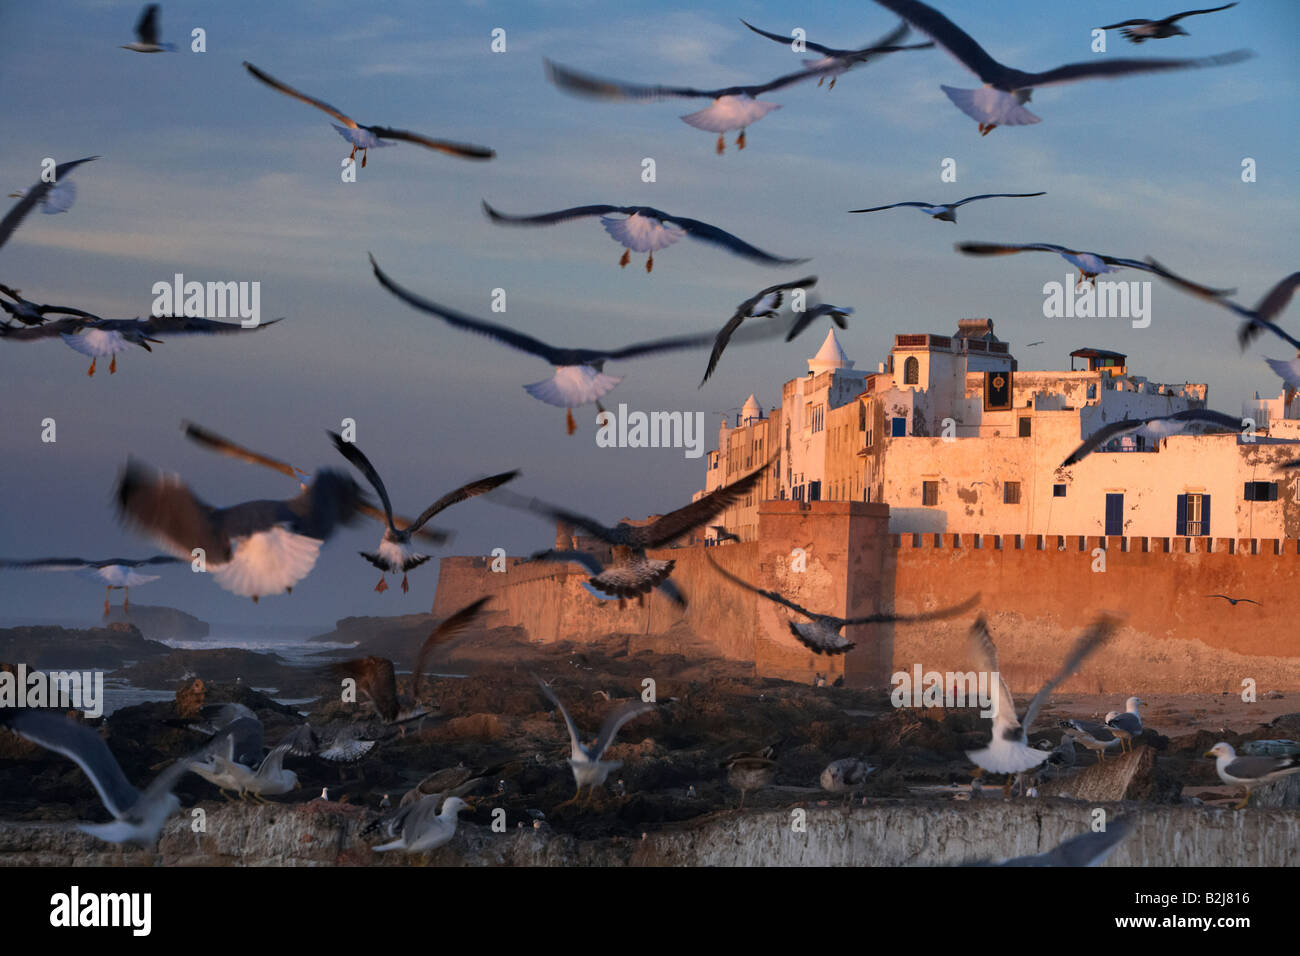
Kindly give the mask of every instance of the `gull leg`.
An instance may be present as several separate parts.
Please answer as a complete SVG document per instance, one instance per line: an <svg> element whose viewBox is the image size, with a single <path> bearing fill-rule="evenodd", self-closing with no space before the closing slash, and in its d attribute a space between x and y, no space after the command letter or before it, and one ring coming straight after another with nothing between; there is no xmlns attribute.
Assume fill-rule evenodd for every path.
<svg viewBox="0 0 1300 956"><path fill-rule="evenodd" d="M362 168L366 168L367 160L368 149L362 148L362 160L361 164Z"/></svg>
<svg viewBox="0 0 1300 956"><path fill-rule="evenodd" d="M718 155L722 155L725 151L725 141L723 135L719 134L715 149Z"/></svg>
<svg viewBox="0 0 1300 956"><path fill-rule="evenodd" d="M1240 802L1234 805L1233 810L1239 810L1243 809L1248 805L1251 793L1250 789L1247 788L1245 796Z"/></svg>
<svg viewBox="0 0 1300 956"><path fill-rule="evenodd" d="M567 434L571 435L575 433L576 429L576 422L571 409L566 409L566 424Z"/></svg>
<svg viewBox="0 0 1300 956"><path fill-rule="evenodd" d="M383 593L388 589L385 576L381 574L381 579L374 589L376 592Z"/></svg>
<svg viewBox="0 0 1300 956"><path fill-rule="evenodd" d="M255 604L259 603L259 597L258 595L254 595L253 594L252 599Z"/></svg>
<svg viewBox="0 0 1300 956"><path fill-rule="evenodd" d="M738 149L743 150L746 144L746 137L745 130L742 129L736 141L736 145Z"/></svg>
<svg viewBox="0 0 1300 956"><path fill-rule="evenodd" d="M110 365L110 374L115 374L116 370L116 355L114 354L111 360Z"/></svg>
<svg viewBox="0 0 1300 956"><path fill-rule="evenodd" d="M746 795L747 791L743 788L741 792L742 793L741 800L738 809L743 810Z"/></svg>
<svg viewBox="0 0 1300 956"><path fill-rule="evenodd" d="M626 267L630 260L630 249L625 249L619 261L620 268Z"/></svg>
<svg viewBox="0 0 1300 956"><path fill-rule="evenodd" d="M124 614L129 608L129 587L124 587L124 602L123 606Z"/></svg>
<svg viewBox="0 0 1300 956"><path fill-rule="evenodd" d="M833 77L828 87L828 91L833 90L836 83L837 77Z"/></svg>
<svg viewBox="0 0 1300 956"><path fill-rule="evenodd" d="M355 161L355 155L357 151L357 146L353 145L351 152L349 156L349 160Z"/></svg>
<svg viewBox="0 0 1300 956"><path fill-rule="evenodd" d="M93 376L95 373L97 359L92 359L92 362L87 373L88 376Z"/></svg>
<svg viewBox="0 0 1300 956"><path fill-rule="evenodd" d="M825 78L823 75L822 77L820 77L817 85L820 87L823 85Z"/></svg>
<svg viewBox="0 0 1300 956"><path fill-rule="evenodd" d="M409 587L406 574L403 574L402 585L401 585L403 593L409 592Z"/></svg>
<svg viewBox="0 0 1300 956"><path fill-rule="evenodd" d="M110 606L111 586L106 588L106 592L104 604L104 613L106 617L109 614Z"/></svg>
<svg viewBox="0 0 1300 956"><path fill-rule="evenodd" d="M652 271L653 267L653 252L651 252L647 260L645 268L648 273Z"/></svg>

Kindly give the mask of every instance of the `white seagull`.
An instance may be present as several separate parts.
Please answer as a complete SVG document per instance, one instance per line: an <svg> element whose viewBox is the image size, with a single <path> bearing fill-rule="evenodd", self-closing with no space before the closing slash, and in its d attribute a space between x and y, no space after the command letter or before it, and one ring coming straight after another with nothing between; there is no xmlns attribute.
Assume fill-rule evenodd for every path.
<svg viewBox="0 0 1300 956"><path fill-rule="evenodd" d="M892 204L868 208L849 210L850 213L867 213L901 207L917 207L935 220L956 223L956 209L963 205L971 202L993 198L1028 198L1046 195L1045 191L1023 194L983 194L971 196L952 203L930 203L919 201L898 202Z"/></svg>
<svg viewBox="0 0 1300 956"><path fill-rule="evenodd" d="M83 771L94 787L104 806L115 819L111 824L78 824L78 829L106 842L150 845L157 841L162 825L181 805L173 791L194 760L199 759L221 741L215 740L197 754L176 760L159 774L143 792L131 785L99 732L46 710L19 708L0 710L0 725L40 746L69 758Z"/></svg>
<svg viewBox="0 0 1300 956"><path fill-rule="evenodd" d="M1132 751L1132 740L1141 735L1143 727L1139 707L1146 702L1134 695L1126 700L1126 711L1108 715L1106 722L1107 727L1120 739L1122 749L1126 751Z"/></svg>
<svg viewBox="0 0 1300 956"><path fill-rule="evenodd" d="M599 204L573 207L548 213L528 216L517 216L500 213L483 200L483 208L493 222L500 225L519 226L546 226L585 217L600 216L601 225L614 240L625 248L619 263L624 268L630 260L630 252L649 252L645 271L653 271L653 253L669 246L686 236L715 245L756 263L769 266L801 264L809 260L805 258L784 258L772 255L711 224L699 220L672 215L649 206L622 206Z"/></svg>
<svg viewBox="0 0 1300 956"><path fill-rule="evenodd" d="M1023 107L1037 87L1098 78L1116 78L1132 74L1224 65L1239 62L1251 56L1249 51L1241 50L1209 57L1190 59L1099 59L1069 64L1039 73L1024 72L1004 65L995 60L972 38L940 12L918 0L875 0L879 4L891 11L934 40L986 85L980 89L961 89L940 85L955 106L979 123L979 131L983 136L999 125L1018 126L1038 123L1041 119Z"/></svg>
<svg viewBox="0 0 1300 956"><path fill-rule="evenodd" d="M968 647L978 670L999 677L994 691L992 736L988 745L981 750L967 751L966 755L982 770L994 773L1019 774L1038 766L1048 759L1049 753L1028 745L1028 733L1038 712L1047 702L1055 688L1077 671L1084 661L1110 638L1116 627L1116 619L1103 615L1098 617L1085 633L1075 642L1057 673L1046 682L1030 702L1022 723L1016 719L1014 700L1000 671L997 650L989 633L986 620L982 615L970 629Z"/></svg>
<svg viewBox="0 0 1300 956"><path fill-rule="evenodd" d="M594 402L601 411L599 399L620 383L623 379L605 374L604 367L607 361L627 359L666 351L706 347L714 340L709 334L693 334L660 339L611 350L552 346L533 337L502 325L474 318L428 300L400 286L379 268L372 255L371 262L375 276L382 286L416 309L436 316L454 327L487 336L507 346L543 358L556 369L553 378L523 386L530 396L551 405L565 408L568 433L573 434L577 427L571 409Z"/></svg>
<svg viewBox="0 0 1300 956"><path fill-rule="evenodd" d="M0 222L0 247L2 247L25 217L39 204L46 213L64 212L71 205L76 194L71 182L64 182L66 175L81 164L96 160L100 156L92 156L56 165L53 182L39 182L27 189L10 194L11 197L19 197L19 202L15 204ZM55 198L51 201L52 192ZM47 205L52 201L54 205Z"/></svg>
<svg viewBox="0 0 1300 956"><path fill-rule="evenodd" d="M287 592L308 575L318 559L320 548L339 526L352 523L365 496L351 477L330 469L320 470L306 490L290 500L255 500L223 508L212 507L193 493L176 475L162 475L135 460L129 460L114 493L120 518L156 538L165 549L188 561L194 559L199 548L206 570L224 590L258 600L260 596Z"/></svg>
<svg viewBox="0 0 1300 956"><path fill-rule="evenodd" d="M516 478L521 473L517 470L474 480L444 495L428 507L413 521L399 528L394 520L390 498L383 482L373 465L354 443L346 441L338 433L328 432L336 449L361 472L377 494L383 507L387 526L376 553L360 552L363 557L381 571L381 579L374 589L379 593L387 590L386 573L402 574L402 592L408 592L407 572L429 560L429 556L416 552L412 545L412 535L437 514L453 505L488 492Z"/></svg>
<svg viewBox="0 0 1300 956"><path fill-rule="evenodd" d="M1140 44L1148 40L1168 38L1176 36L1188 36L1188 32L1177 25L1177 21L1186 17L1211 13L1229 9L1236 6L1236 1L1218 7L1185 11L1156 20L1137 18L1099 27L1103 30L1122 28L1122 33L1131 43Z"/></svg>
<svg viewBox="0 0 1300 956"><path fill-rule="evenodd" d="M1194 430L1207 434L1241 432L1244 426L1241 418L1206 409L1189 409L1166 416L1162 416L1145 419L1125 419L1107 424L1096 430L1073 451L1058 467L1065 468L1077 463L1113 439L1126 435L1159 441L1172 435L1179 435Z"/></svg>
<svg viewBox="0 0 1300 956"><path fill-rule="evenodd" d="M864 64L885 53L906 50L928 49L934 46L932 42L903 46L896 46L910 31L910 27L904 22L869 46L858 49L835 49L804 39L801 44L804 49L823 54L820 58L803 60L804 69L823 71L818 80L819 87L830 77L828 90L833 89L839 76L859 65ZM742 18L741 22L753 32L793 49L795 40L793 36L777 34L757 28Z"/></svg>
<svg viewBox="0 0 1300 956"><path fill-rule="evenodd" d="M622 703L609 714L603 724L597 737L590 747L582 745L579 731L562 703L547 684L538 677L538 683L544 694L558 709L565 720L571 743L571 755L568 762L572 770L577 787L575 794L566 804L576 801L584 786L588 788L588 799L596 786L602 785L610 773L618 769L623 765L622 761L602 761L602 756L612 743L622 726L632 720L655 709L655 704L636 699Z"/></svg>
<svg viewBox="0 0 1300 956"><path fill-rule="evenodd" d="M329 104L311 97L279 81L246 61L242 64L251 75L263 83L287 95L321 110L339 120L343 125L331 124L342 137L353 146L349 159L353 159L359 149L362 153L362 168L366 166L368 149L396 145L385 140L398 140L408 142L451 155L467 159L486 160L495 157L495 151L485 147L429 138L410 131L386 127L360 124Z"/></svg>
<svg viewBox="0 0 1300 956"><path fill-rule="evenodd" d="M209 754L206 760L190 762L190 770L217 786L223 793L227 790L235 791L242 798L250 794L257 802L266 802L263 797L286 794L301 787L296 772L283 768L283 759L292 749L292 744L284 743L271 750L256 769L216 753Z"/></svg>
<svg viewBox="0 0 1300 956"><path fill-rule="evenodd" d="M453 838L456 830L459 813L469 805L459 797L449 797L443 802L439 793L422 798L403 815L401 832L396 840L372 848L377 852L402 850L408 853L426 852L442 846ZM437 812L440 801L442 805L441 813Z"/></svg>
<svg viewBox="0 0 1300 956"><path fill-rule="evenodd" d="M718 573L733 583L808 618L807 622L789 621L788 625L792 634L803 644L816 654L836 655L845 653L857 645L843 636L842 632L845 627L885 623L913 623L945 619L960 615L976 606L980 597L978 593L960 604L935 611L912 615L882 613L850 618L811 612L777 592L757 587L730 573L719 565L709 556L708 561Z"/></svg>
<svg viewBox="0 0 1300 956"><path fill-rule="evenodd" d="M43 571L75 571L85 577L102 582L106 587L104 614L109 612L111 590L123 589L125 593L123 604L124 611L129 609L129 589L159 579L159 575L145 574L136 569L141 567L180 563L180 559L172 556L161 555L143 559L112 558L99 561L76 558L50 558L21 561L0 560L0 569L27 569Z"/></svg>
<svg viewBox="0 0 1300 956"><path fill-rule="evenodd" d="M1104 753L1120 745L1119 738L1103 723L1078 719L1060 720L1060 726L1064 733L1086 748L1097 754L1099 762L1104 760Z"/></svg>
<svg viewBox="0 0 1300 956"><path fill-rule="evenodd" d="M695 98L712 99L713 103L705 109L680 117L690 126L718 134L716 150L719 155L725 151L724 133L740 130L735 144L738 149L745 149L745 129L781 105L755 98L761 94L816 77L836 76L845 69L837 59L827 66L787 74L767 83L746 86L740 85L715 89L633 84L601 78L576 71L547 60L546 67L548 78L564 91L589 98L623 101L655 101L672 98Z"/></svg>
<svg viewBox="0 0 1300 956"><path fill-rule="evenodd" d="M159 31L158 20L159 4L153 3L145 6L141 15L135 26L137 41L121 47L135 52L148 53L175 52L175 46L170 43L162 43L158 41Z"/></svg>
<svg viewBox="0 0 1300 956"><path fill-rule="evenodd" d="M1233 293L1236 289L1214 289L1196 284L1177 276L1150 260L1144 261L1089 252L1049 243L1000 243L973 241L955 244L956 250L967 255L978 256L1000 256L1032 251L1043 251L1057 253L1080 272L1077 288L1081 289L1098 275L1111 273L1123 268L1130 268L1158 275L1199 291L1203 295L1211 298Z"/></svg>
<svg viewBox="0 0 1300 956"><path fill-rule="evenodd" d="M753 318L765 318L777 315L783 303L785 292L800 288L805 289L813 287L817 281L817 276L809 276L801 279L769 286L739 304L728 321L717 334L705 373L700 383L701 388L715 370L721 356L732 336L745 320Z"/></svg>
<svg viewBox="0 0 1300 956"><path fill-rule="evenodd" d="M1234 808L1241 809L1247 805L1254 788L1300 771L1300 756L1237 756L1233 747L1225 742L1219 742L1203 755L1216 757L1216 770L1221 780L1227 785L1242 785L1245 789L1245 796Z"/></svg>

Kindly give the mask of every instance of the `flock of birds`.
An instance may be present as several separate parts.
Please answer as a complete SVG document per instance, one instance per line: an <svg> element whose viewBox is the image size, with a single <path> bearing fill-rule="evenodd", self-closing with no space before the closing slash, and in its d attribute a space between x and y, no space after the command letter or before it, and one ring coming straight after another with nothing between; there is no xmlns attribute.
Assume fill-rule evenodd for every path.
<svg viewBox="0 0 1300 956"><path fill-rule="evenodd" d="M621 602L659 590L680 606L688 600L671 579L675 562L648 555L705 526L754 489L774 460L683 507L643 524L605 524L578 511L500 490L519 470L470 480L439 498L412 520L395 513L379 471L355 444L332 432L330 442L377 497L377 506L353 473L324 467L313 475L190 423L185 436L213 451L276 471L298 484L293 496L211 505L180 479L131 459L113 494L122 522L160 543L168 554L139 559L40 558L0 562L0 567L80 571L106 587L125 591L158 578L142 570L200 560L219 588L254 599L290 591L314 569L323 545L338 531L366 516L383 523L382 539L361 557L382 573L376 591L387 590L387 575L406 575L429 560L416 542L445 543L450 534L427 526L440 511L477 496L579 529L609 547L608 563L587 550L539 551L531 560L577 562L586 568L590 593ZM983 83L978 89L940 87L951 102L978 124L978 133L1041 122L1026 106L1034 89L1055 84L1237 64L1252 55L1242 50L1201 58L1099 58L1033 73L1003 65L945 15L919 0L875 0L902 21L873 44L851 49L804 43L817 56L772 81L711 89L606 80L548 60L545 76L565 94L612 101L703 100L709 105L682 118L688 125L717 135L716 152L724 153L728 132L744 150L747 128L781 105L758 97L813 79L831 89L848 72L896 53L942 48ZM107 841L152 843L179 802L172 791L189 770L229 792L258 799L287 793L299 784L284 758L308 753L352 760L375 745L344 728L325 735L306 725L267 751L257 715L235 704L204 714L208 744L165 769L143 792L130 785L98 733L49 712L0 710L0 725L74 761L88 776L115 822L82 828ZM621 381L605 371L606 364L671 351L711 349L700 386L713 374L728 343L794 338L822 316L844 328L853 308L816 301L783 313L787 298L815 287L816 275L770 285L739 303L722 328L607 349L555 346L506 325L478 319L409 291L385 273L371 256L374 277L392 296L448 325L544 360L555 370L550 378L523 386L530 397L565 410L568 433L576 431L573 408L595 405ZM0 337L19 344L57 337L96 363L134 346L147 350L173 336L251 333L265 328L184 316L112 319L78 308L30 301L8 285L0 285ZM597 203L530 215L505 214L483 201L490 222L507 227L546 227L593 217L622 249L621 268L637 253L651 272L656 254L686 237L764 267L796 266L806 259L777 256L711 223L646 206ZM1125 258L1051 243L964 242L956 250L970 256L999 256L1034 251L1056 253L1078 270L1080 285L1122 268L1147 271L1242 318L1239 340L1244 349L1266 330L1300 351L1300 342L1276 324L1300 282L1300 271L1284 279L1251 310L1228 300L1235 290L1209 287L1178 276L1152 259ZM1022 777L1059 755L1028 744L1029 729L1051 692L1108 639L1117 623L1102 616L1086 631L1019 721L1004 681L1000 685L991 741L968 756L982 770ZM474 775L424 782L378 825L389 840L374 849L422 852L450 840ZM325 113L365 168L369 151L402 142L465 160L492 160L494 150L388 126L364 124L245 61L246 73L265 86ZM714 563L721 578L793 612L792 635L815 654L837 655L855 646L843 633L848 626L935 621L969 612L980 597L918 616L883 613L847 618L809 610L779 592L758 588ZM542 692L564 718L572 745L569 761L579 793L600 787L620 763L602 759L620 729L656 706L633 700L614 708L590 747L551 688L539 680ZM1206 409L1110 424L1089 438L1061 465L1066 468L1121 434L1160 438L1183 430L1238 431L1240 421ZM424 714L416 702L400 702L391 660L368 658L338 664L335 675L356 678L374 712L389 726L403 726ZM53 178L11 195L19 200L0 221L0 248L31 212L66 213L76 200L75 172L98 156L58 164ZM1136 697L1102 722L1062 721L1072 761L1074 741L1102 756L1113 747L1127 748L1143 730ZM1211 751L1221 779L1247 789L1300 769L1294 756L1238 756L1222 742ZM1235 7L1229 5L1109 25L1135 44L1187 34L1178 21ZM848 211L863 214L910 206L938 221L955 222L958 208L981 200L1044 197L1043 192L983 193L952 202L900 201ZM730 757L726 772L741 794L770 782L775 762L771 750ZM452 616L431 634L414 658L414 696L431 650L478 620L488 599L480 599ZM820 781L829 792L856 792L873 768L859 757L828 765ZM1059 858L1096 862L1128 831L1131 820L1098 839L1092 834L1058 848ZM160 40L159 6L150 3L137 22L132 52L161 53L175 49ZM997 651L982 616L971 630L971 655L983 670L998 671ZM1300 389L1300 358L1268 361L1289 388ZM755 34L785 45L792 39L742 21ZM926 36L926 43L903 44L912 29Z"/></svg>

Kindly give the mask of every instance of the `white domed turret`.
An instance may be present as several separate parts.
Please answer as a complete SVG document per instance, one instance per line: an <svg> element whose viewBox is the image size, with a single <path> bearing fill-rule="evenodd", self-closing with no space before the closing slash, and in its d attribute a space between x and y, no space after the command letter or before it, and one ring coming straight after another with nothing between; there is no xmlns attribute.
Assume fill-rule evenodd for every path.
<svg viewBox="0 0 1300 956"><path fill-rule="evenodd" d="M744 404L741 411L740 418L740 423L743 425L753 421L757 421L763 419L763 410L752 393Z"/></svg>
<svg viewBox="0 0 1300 956"><path fill-rule="evenodd" d="M813 358L808 360L809 371L815 373L836 369L852 369L856 363L849 359L837 339L834 329L830 329L819 351Z"/></svg>

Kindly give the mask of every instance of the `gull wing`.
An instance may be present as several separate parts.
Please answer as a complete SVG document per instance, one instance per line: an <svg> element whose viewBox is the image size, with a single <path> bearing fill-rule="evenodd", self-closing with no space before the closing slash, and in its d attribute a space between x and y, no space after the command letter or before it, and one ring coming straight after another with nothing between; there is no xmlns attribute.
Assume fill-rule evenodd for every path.
<svg viewBox="0 0 1300 956"><path fill-rule="evenodd" d="M744 589L752 592L784 606L811 619L819 618L820 615L811 612L775 591L760 588L745 581L718 565L711 555L707 555L708 560L715 570L728 580Z"/></svg>
<svg viewBox="0 0 1300 956"><path fill-rule="evenodd" d="M355 444L344 440L341 435L331 431L327 433L335 447L350 463L360 471L377 493L383 506L388 527L396 534L397 529L394 523L391 502L385 486L377 471L367 458Z"/></svg>
<svg viewBox="0 0 1300 956"><path fill-rule="evenodd" d="M1018 88L1039 87L1099 78L1114 78L1134 74L1229 65L1251 58L1254 54L1247 50L1237 50L1226 53L1200 58L1155 59L1151 58L1122 58L1085 61L1069 64L1041 73L1021 73L1017 70Z"/></svg>
<svg viewBox="0 0 1300 956"><path fill-rule="evenodd" d="M73 761L91 781L105 807L116 819L122 819L140 799L141 793L128 782L120 766L109 750L102 736L94 730L49 711L21 708L0 710L0 725L44 748L60 754Z"/></svg>
<svg viewBox="0 0 1300 956"><path fill-rule="evenodd" d="M354 129L358 128L359 124L341 111L325 102L309 96L277 80L245 60L243 65L250 74L263 83L289 96L321 110L337 119L348 127Z"/></svg>
<svg viewBox="0 0 1300 956"><path fill-rule="evenodd" d="M148 335L201 334L222 334L259 331L281 321L279 318L261 322L256 327L246 328L237 322L224 322L197 317L179 316L156 316L141 320L102 320L97 327L111 327L114 321L135 326Z"/></svg>
<svg viewBox="0 0 1300 956"><path fill-rule="evenodd" d="M416 655L413 667L412 686L412 696L418 696L420 683L428 656L434 648L448 641L471 626L478 618L480 613L491 598L483 597L455 612L438 625L423 642Z"/></svg>
<svg viewBox="0 0 1300 956"><path fill-rule="evenodd" d="M1016 717L1014 701L1005 680L1001 675L996 647L992 640L985 617L981 615L972 625L968 635L968 651L976 664L977 671L982 671L990 674L997 673L998 679L993 720L995 725L994 734L998 733L1000 727L1004 730L1013 730L1021 726Z"/></svg>
<svg viewBox="0 0 1300 956"><path fill-rule="evenodd" d="M1236 6L1237 2L1232 2L1218 7L1185 11L1165 18L1164 22L1172 24L1181 19L1191 16L1205 14L1222 11Z"/></svg>
<svg viewBox="0 0 1300 956"><path fill-rule="evenodd" d="M598 575L604 570L604 566L594 554L586 551L575 549L558 550L550 549L536 552L529 556L529 561L571 562L579 564L593 576Z"/></svg>
<svg viewBox="0 0 1300 956"><path fill-rule="evenodd" d="M693 238L720 246L738 255L763 264L774 265L790 265L808 262L808 258L786 258L775 256L747 243L736 236L708 223L690 218L671 216L656 210L651 210L663 220L673 222L682 228Z"/></svg>
<svg viewBox="0 0 1300 956"><path fill-rule="evenodd" d="M885 210L900 207L911 207L924 208L943 204L937 204L915 201L909 201L905 202L899 202L881 206L868 208L849 210L848 213L866 213Z"/></svg>
<svg viewBox="0 0 1300 956"><path fill-rule="evenodd" d="M405 141L434 150L468 159L485 160L495 157L496 153L492 149L475 145L430 138L410 131L380 126L367 126L368 130L380 138Z"/></svg>
<svg viewBox="0 0 1300 956"><path fill-rule="evenodd" d="M714 341L714 336L708 333L693 333L648 341L609 351L595 350L581 350L581 354L590 359L602 358L615 360L631 358L654 353L704 347Z"/></svg>
<svg viewBox="0 0 1300 956"><path fill-rule="evenodd" d="M967 197L949 205L952 208L956 208L962 205L975 201L991 198L1030 198L1038 196L1045 195L1046 191L1040 191L1036 192L1021 194L983 194Z"/></svg>
<svg viewBox="0 0 1300 956"><path fill-rule="evenodd" d="M1104 831L1084 833L1065 841L1050 851L1035 855L1011 859L995 865L1003 867L1089 867L1096 866L1103 862L1132 830L1136 815L1130 814L1111 821Z"/></svg>
<svg viewBox="0 0 1300 956"><path fill-rule="evenodd" d="M64 176L79 165L98 159L100 156L93 156L60 164L55 167L55 182L39 182L30 187L20 199L0 221L0 246L2 246L31 211Z"/></svg>
<svg viewBox="0 0 1300 956"><path fill-rule="evenodd" d="M638 207L624 207L606 204L596 204L572 207L552 212L528 216L516 216L502 213L492 207L484 200L482 205L489 218L495 223L505 225L549 225L585 217L606 215L610 213L620 213L631 214Z"/></svg>
<svg viewBox="0 0 1300 956"><path fill-rule="evenodd" d="M1074 464L1081 460L1107 442L1118 436L1137 430L1146 424L1148 420L1138 419L1125 419L1107 424L1094 432L1077 447L1058 467L1063 468Z"/></svg>
<svg viewBox="0 0 1300 956"><path fill-rule="evenodd" d="M135 33L142 44L157 45L159 32L158 21L159 4L152 3L146 5L135 26Z"/></svg>
<svg viewBox="0 0 1300 956"><path fill-rule="evenodd" d="M843 626L849 626L876 623L911 623L945 619L958 616L978 606L981 594L977 592L962 603L933 611L907 615L890 613L880 613L842 620Z"/></svg>
<svg viewBox="0 0 1300 956"><path fill-rule="evenodd" d="M407 290L388 277L380 268L372 255L370 259L375 278L393 294L418 310L437 316L455 327L490 337L501 343L545 359L556 365L566 364L564 352L532 337L501 325L477 319L437 304Z"/></svg>
<svg viewBox="0 0 1300 956"><path fill-rule="evenodd" d="M1007 81L1008 77L1019 72L1005 66L994 59L971 37L940 12L917 0L875 0L882 6L899 16L920 32L931 38L983 82L996 87Z"/></svg>
<svg viewBox="0 0 1300 956"><path fill-rule="evenodd" d="M591 751L592 758L598 760L613 742L618 732L624 724L655 709L655 704L637 699L625 702L613 711L604 721Z"/></svg>
<svg viewBox="0 0 1300 956"><path fill-rule="evenodd" d="M794 38L790 36L769 32L756 27L743 19L739 18L746 27L755 33L787 46L791 45ZM804 39L804 46L809 50L828 56L836 57L848 55L856 51L834 49ZM891 39L883 40L882 44L887 43L892 44L909 30L908 29L904 23L902 33L897 35L890 34Z"/></svg>
<svg viewBox="0 0 1300 956"><path fill-rule="evenodd" d="M1016 254L1027 251L1047 251L1059 254L1076 254L1080 251L1054 244L1044 243L1024 243L1018 244L983 242L965 242L956 244L955 248L964 254L981 256L1004 255Z"/></svg>
<svg viewBox="0 0 1300 956"><path fill-rule="evenodd" d="M1038 712L1050 697L1055 688L1078 670L1087 658L1097 651L1107 641L1112 637L1118 626L1118 619L1104 614L1097 618L1089 628L1076 642L1066 657L1060 669L1044 684L1031 701L1024 717L1023 726L1027 735Z"/></svg>
<svg viewBox="0 0 1300 956"><path fill-rule="evenodd" d="M548 79L566 92L597 99L646 102L674 98L704 98L715 99L725 96L747 95L752 97L802 81L840 71L840 66L834 65L818 69L806 69L783 75L767 83L752 85L740 85L714 89L636 84L603 78L568 68L548 59L545 63Z"/></svg>
<svg viewBox="0 0 1300 956"><path fill-rule="evenodd" d="M251 463L262 465L296 480L306 477L308 473L277 459L252 451L201 426L190 422L182 422L183 434L192 440L214 451Z"/></svg>
<svg viewBox="0 0 1300 956"><path fill-rule="evenodd" d="M1224 767L1224 772L1231 776L1241 779L1254 779L1266 777L1270 774L1300 766L1297 756L1272 757L1268 756L1238 756Z"/></svg>
<svg viewBox="0 0 1300 956"><path fill-rule="evenodd" d="M441 497L422 512L408 527L408 531L416 531L439 512L455 504L486 493L510 481L519 476L520 470L513 470L508 472L474 480Z"/></svg>
<svg viewBox="0 0 1300 956"><path fill-rule="evenodd" d="M136 461L130 459L119 480L115 495L119 517L126 522L150 533L180 556L189 558L193 548L203 548L210 563L221 564L230 560L230 542L218 525L213 508L201 500L177 476L164 476Z"/></svg>
<svg viewBox="0 0 1300 956"><path fill-rule="evenodd" d="M572 757L576 759L585 755L580 740L579 732L563 704L546 683L534 675L543 693L548 699L559 710L565 721L570 736Z"/></svg>
<svg viewBox="0 0 1300 956"><path fill-rule="evenodd" d="M755 488L767 470L775 462L775 457L747 475L728 485L721 487L693 502L661 517L651 524L627 529L625 536L627 543L634 547L645 549L665 546L691 530L711 521L742 497Z"/></svg>

